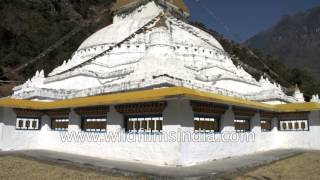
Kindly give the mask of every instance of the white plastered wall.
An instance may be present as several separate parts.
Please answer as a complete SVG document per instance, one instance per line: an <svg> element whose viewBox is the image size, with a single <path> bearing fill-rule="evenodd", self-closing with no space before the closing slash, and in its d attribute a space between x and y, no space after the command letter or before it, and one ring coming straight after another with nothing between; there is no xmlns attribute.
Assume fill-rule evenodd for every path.
<svg viewBox="0 0 320 180"><path fill-rule="evenodd" d="M279 145L282 148L298 148L305 149L320 150L320 143L319 139L320 135L320 124L319 111L313 111L308 115L309 119L309 131L289 131L291 132L285 131L278 131L276 134L277 138L280 138Z"/></svg>
<svg viewBox="0 0 320 180"><path fill-rule="evenodd" d="M221 132L212 134L201 134L202 139L191 142L184 142L181 144L182 160L182 164L187 166L202 163L209 161L243 155L275 149L282 148L286 148L282 146L281 138L279 141L276 133L278 132L275 126L272 131L266 132L261 132L260 119L260 114L256 113L250 120L251 132L247 133L236 133L234 126L234 113L230 107L221 118ZM208 138L206 142L202 142L204 136ZM272 121L276 121L275 119Z"/></svg>
<svg viewBox="0 0 320 180"><path fill-rule="evenodd" d="M170 153L175 153L176 159L176 165L183 165L184 154L185 148L181 145L184 143L180 142L182 139L182 132L193 132L193 118L194 114L188 100L170 100L172 101L167 101L167 107L163 113L164 120L164 124L163 129L165 133L171 133L174 140L173 140L172 144L175 144L176 148L174 152L167 152Z"/></svg>
<svg viewBox="0 0 320 180"><path fill-rule="evenodd" d="M2 121L4 125L2 129L2 136L1 140L2 146L2 150L20 150L33 149L37 149L41 148L38 136L39 138L40 131L32 131L16 130L16 115L12 108L2 108L3 113L2 120Z"/></svg>
<svg viewBox="0 0 320 180"><path fill-rule="evenodd" d="M3 131L2 133L3 129L2 131L4 125L3 122L4 117L3 112L3 108L0 108L0 151L2 148L2 141Z"/></svg>
<svg viewBox="0 0 320 180"><path fill-rule="evenodd" d="M58 87L64 87L62 88L69 90L67 89L76 90L80 90L88 88L96 87L101 85L98 80L97 78L85 76L83 75L79 75L63 80L62 80L51 82L47 84L45 84L45 88L51 89L55 89Z"/></svg>
<svg viewBox="0 0 320 180"><path fill-rule="evenodd" d="M269 132L261 132L259 112L251 119L251 133L254 133L254 141L244 142L231 142L227 141L203 142L197 140L192 142L166 141L159 141L162 135L153 135L159 140L155 142L147 142L143 139L139 142L106 142L105 140L96 142L63 142L61 138L64 132L54 131L50 129L50 125L51 119L47 116L43 116L41 130L37 131L21 131L15 129L16 120L16 116L13 110L9 108L1 108L0 113L0 149L9 151L14 150L42 149L82 155L114 160L127 161L132 161L151 164L174 166L178 165L187 166L202 163L216 159L219 159L275 149L297 148L312 149L320 149L320 142L317 137L320 137L320 128L319 111L314 111L309 114L309 119L310 131L292 132L282 131L278 131L275 125L278 124L276 119L273 119L274 129ZM167 102L167 106L163 113L164 120L163 125L164 133L177 132L177 130L193 132L193 112L188 100L172 100ZM108 132L119 132L123 135L127 135L124 131L124 117L116 111L112 105L108 117L108 124L107 128ZM242 134L240 133L234 133L234 124L233 126L234 114L231 107L221 118L221 128L222 132L214 134L214 137L221 140L223 134ZM70 119L69 132L98 135L100 133L85 133L80 129L81 117L77 115L74 111L70 112ZM248 136L249 140L252 140L253 136ZM104 137L103 133L97 137Z"/></svg>
<svg viewBox="0 0 320 180"><path fill-rule="evenodd" d="M69 129L68 133L75 136L80 135L83 137L87 135L93 138L91 142L87 141L89 139L80 140L77 142L73 140L70 142L65 142L66 132L58 131L54 131L50 129L51 119L47 116L43 116L41 129L38 131L25 131L15 130L16 116L12 109L6 108L4 117L7 123L4 129L4 133L6 137L1 139L1 143L3 143L4 147L3 149L8 151L13 150L32 150L37 149L50 150L60 152L76 154L101 158L114 160L138 162L159 165L175 166L179 159L179 143L171 142L162 142L160 138L165 139L160 135L153 135L157 138L155 142L147 142L142 135L136 135L142 139L138 142L124 141L117 141L117 139L113 142L106 142L107 136L103 133L86 133L80 130L81 117L72 110L69 115ZM124 131L124 117L116 111L112 105L108 114L108 120L107 131L118 134L107 135L111 140L113 136L122 137L127 135ZM169 118L164 124L164 130L167 125L172 124ZM132 135L130 139L132 140Z"/></svg>

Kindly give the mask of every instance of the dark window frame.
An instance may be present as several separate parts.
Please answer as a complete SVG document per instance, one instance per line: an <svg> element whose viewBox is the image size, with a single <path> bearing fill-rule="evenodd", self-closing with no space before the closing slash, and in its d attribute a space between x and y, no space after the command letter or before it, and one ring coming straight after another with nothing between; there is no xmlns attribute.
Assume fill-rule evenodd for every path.
<svg viewBox="0 0 320 180"><path fill-rule="evenodd" d="M29 127L27 127L22 124L22 127L17 126L17 123L15 129L18 130L33 131L37 131L41 130L41 118L37 117L25 116L17 116L16 119L16 123L18 122L18 124L21 120L23 124L24 120L22 119L28 119L26 120L30 122ZM38 123L38 128L31 128L34 121Z"/></svg>
<svg viewBox="0 0 320 180"><path fill-rule="evenodd" d="M251 132L252 128L251 122L251 118L247 117L236 117L234 120L234 128L237 134L238 133L244 133ZM248 128L246 129L237 129L236 124L237 122L235 121L247 121L248 123Z"/></svg>
<svg viewBox="0 0 320 180"><path fill-rule="evenodd" d="M125 125L125 132L128 133L153 133L151 134L157 133L161 133L163 130L163 123L164 119L162 114L149 115L145 115L144 114L140 115L128 115L124 117ZM147 121L149 121L145 119L147 119L151 118L151 122L152 121L154 121L154 126L155 126L153 130L151 129L150 131L150 126L149 128L147 123L147 129L143 129L140 127L143 121ZM135 126L130 129L128 128L130 120L131 119L141 119L143 118L144 120L142 121L138 120L140 125L139 124L139 129L136 129ZM152 119L155 118L159 118L159 120L153 120ZM158 126L157 122L159 122L160 126L160 128L158 128ZM130 121L133 122L135 121Z"/></svg>
<svg viewBox="0 0 320 180"><path fill-rule="evenodd" d="M23 125L24 121L20 119L19 121L18 119L18 128L21 128L19 129L23 128Z"/></svg>
<svg viewBox="0 0 320 180"><path fill-rule="evenodd" d="M200 114L195 114L193 118L194 130L195 133L221 133L221 116L214 115ZM201 118L206 119L214 119L215 121L207 121L210 122L214 122L216 121L217 122L217 126L218 130L213 130L207 129L209 130L203 129L196 129L196 124L195 124L197 120L195 119L198 118L199 118L200 121ZM203 121L206 122L206 121L207 120ZM200 127L200 124L199 125Z"/></svg>
<svg viewBox="0 0 320 180"><path fill-rule="evenodd" d="M105 133L107 132L108 120L107 116L85 116L81 117L81 130L85 132L90 132L101 133ZM93 129L83 127L85 126L85 122L89 122L86 120L90 119L105 119L105 121L88 121L91 122L104 122L105 127L104 129L102 128L97 128Z"/></svg>
<svg viewBox="0 0 320 180"><path fill-rule="evenodd" d="M68 128L70 120L69 117L60 117L58 118L52 118L51 121L51 130L54 131L68 131ZM66 128L54 128L53 125L54 127L54 123L59 123L57 124L62 123L64 123L67 122L67 124L68 124ZM69 121L62 122L64 121L59 122L55 122L58 120L67 120Z"/></svg>
<svg viewBox="0 0 320 180"><path fill-rule="evenodd" d="M271 129L275 128L273 126L272 119L260 119L260 122L261 132L269 132L273 130ZM270 128L269 129L263 128L262 124L264 124L262 122L264 121L271 123L270 124Z"/></svg>
<svg viewBox="0 0 320 180"><path fill-rule="evenodd" d="M293 132L299 131L297 132L304 131L310 131L310 126L309 122L310 122L308 118L304 119L303 118L299 119L279 119L278 122L278 131ZM304 122L305 120L307 123L307 125L305 125L306 130L302 129L296 129L295 127L295 123L300 121ZM282 129L282 123L284 123L285 122L291 122L292 126L292 127L290 130L289 125L285 128L287 129ZM301 123L300 122L299 127L301 127Z"/></svg>

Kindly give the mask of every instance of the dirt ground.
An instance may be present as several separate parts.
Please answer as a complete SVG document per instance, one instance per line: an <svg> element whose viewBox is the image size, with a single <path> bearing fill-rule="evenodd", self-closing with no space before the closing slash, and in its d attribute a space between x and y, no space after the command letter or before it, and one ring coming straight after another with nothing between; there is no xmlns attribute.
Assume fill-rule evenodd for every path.
<svg viewBox="0 0 320 180"><path fill-rule="evenodd" d="M300 155L290 158L272 163L272 164L260 167L254 169L244 173L233 179L240 180L255 180L259 179L264 180L320 180L320 152L307 152Z"/></svg>
<svg viewBox="0 0 320 180"><path fill-rule="evenodd" d="M100 180L104 179L111 180L124 180L133 179L131 176L131 178L124 176L109 174L87 169L76 168L68 167L64 166L64 165L38 161L24 157L0 156L0 179L3 180L16 180L14 179L21 180L19 179L28 180L42 179L59 180L82 180L95 179ZM144 180L146 178L140 177L135 177L134 179Z"/></svg>
<svg viewBox="0 0 320 180"><path fill-rule="evenodd" d="M67 166L67 165L51 163L50 162L34 160L26 157L6 156L0 156L0 179L7 179L5 180L18 179L30 180L37 179L51 179L56 180L65 179L69 180L80 179L80 180L95 179L119 180L136 179L141 180L150 179L143 176L133 177L124 176L116 174L102 172L84 168ZM276 180L280 179L287 180L316 180L320 179L320 151L315 152L307 152L284 160L278 161L268 165L240 171L235 173L229 173L219 178L212 178L215 179L258 180Z"/></svg>

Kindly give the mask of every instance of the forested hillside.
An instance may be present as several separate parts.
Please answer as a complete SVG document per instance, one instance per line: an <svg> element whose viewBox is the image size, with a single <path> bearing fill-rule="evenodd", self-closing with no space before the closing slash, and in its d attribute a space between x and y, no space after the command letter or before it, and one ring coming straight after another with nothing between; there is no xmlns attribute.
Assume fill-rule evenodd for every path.
<svg viewBox="0 0 320 180"><path fill-rule="evenodd" d="M37 69L44 69L46 73L50 72L53 68L59 65L65 60L69 58L83 40L98 29L111 23L112 17L109 10L113 0L0 0L0 66L1 64L0 72L1 80L19 81L15 83L2 83L0 89L0 96L4 96L9 94L11 89L14 84L18 84L33 76Z"/></svg>
<svg viewBox="0 0 320 180"><path fill-rule="evenodd" d="M59 65L65 60L71 57L72 54L87 37L101 28L111 23L112 19L112 15L110 11L110 6L113 0L0 0L0 62L1 66L0 71L1 80L18 82L1 83L0 90L0 96L5 96L10 94L12 86L22 83L28 78L32 77L37 69L44 69L45 73L49 73L52 69ZM242 66L257 79L262 75L269 76L287 88L288 93L292 93L293 88L297 83L302 89L309 96L315 93L320 93L320 86L308 73L303 70L296 68L289 68L283 64L281 59L276 59L261 52L255 49L250 49L242 45L226 39L218 33L197 22L193 22L193 24L210 33L222 44L226 51L232 55L234 63L239 64L243 62Z"/></svg>
<svg viewBox="0 0 320 180"><path fill-rule="evenodd" d="M288 94L292 94L295 88L295 85L298 85L305 94L306 98L310 99L313 94L318 93L320 94L320 83L311 73L304 69L302 65L300 67L294 68L288 66L283 63L284 61L280 58L276 58L272 56L268 55L262 51L255 48L249 48L245 45L237 43L231 40L226 39L222 35L215 31L206 27L204 24L197 22L193 22L193 24L206 31L213 35L222 45L225 49L233 58L232 58L235 64L239 64L243 63L243 67L252 75L258 80L262 74L281 84L285 89ZM303 61L300 63L303 64Z"/></svg>

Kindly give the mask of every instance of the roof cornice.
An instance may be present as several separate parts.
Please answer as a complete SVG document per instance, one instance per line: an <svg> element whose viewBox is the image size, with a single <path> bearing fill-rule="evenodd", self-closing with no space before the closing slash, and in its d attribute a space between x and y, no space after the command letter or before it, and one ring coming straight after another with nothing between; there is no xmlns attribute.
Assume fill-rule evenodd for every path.
<svg viewBox="0 0 320 180"><path fill-rule="evenodd" d="M192 89L181 87L170 87L166 88L147 90L143 90L126 92L95 96L79 98L49 102L43 102L17 99L7 98L0 99L0 107L18 108L27 109L42 110L55 109L68 108L87 107L101 105L110 105L145 102L160 101L183 98L185 99L205 101L210 102L254 109L263 111L282 112L295 112L316 111L320 110L320 103L299 103L276 105L272 105L254 101L233 97L210 93Z"/></svg>

